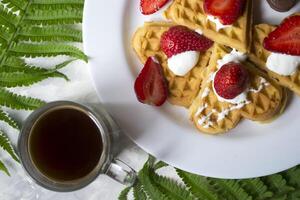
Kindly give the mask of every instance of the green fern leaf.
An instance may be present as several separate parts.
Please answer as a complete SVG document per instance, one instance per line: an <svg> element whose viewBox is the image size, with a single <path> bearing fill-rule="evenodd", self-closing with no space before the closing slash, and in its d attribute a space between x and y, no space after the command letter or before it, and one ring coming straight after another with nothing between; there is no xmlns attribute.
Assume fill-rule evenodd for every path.
<svg viewBox="0 0 300 200"><path fill-rule="evenodd" d="M123 190L122 191L119 196L118 199L121 200L127 200L128 193L129 193L132 187L127 187Z"/></svg>
<svg viewBox="0 0 300 200"><path fill-rule="evenodd" d="M297 190L296 190L288 194L287 199L288 200L300 200L300 189L299 189Z"/></svg>
<svg viewBox="0 0 300 200"><path fill-rule="evenodd" d="M9 8L5 8L3 4L0 4L0 13L1 25L3 25L7 26L13 30L15 30L17 25L18 25L21 19L21 16L19 15L14 14L7 9Z"/></svg>
<svg viewBox="0 0 300 200"><path fill-rule="evenodd" d="M9 177L10 175L10 174L7 168L3 162L1 160L0 162L0 171L2 171L8 175Z"/></svg>
<svg viewBox="0 0 300 200"><path fill-rule="evenodd" d="M150 167L152 163L148 164L150 163L148 161L144 166L142 170L139 172L138 176L140 181L143 186L144 184L144 190L147 195L150 199L156 200L171 200L164 194L159 190L153 182L150 175L151 168ZM149 161L151 162L151 160Z"/></svg>
<svg viewBox="0 0 300 200"><path fill-rule="evenodd" d="M6 4L6 6L14 11L25 10L28 4L28 1L24 0L1 0L2 3Z"/></svg>
<svg viewBox="0 0 300 200"><path fill-rule="evenodd" d="M238 181L238 182L242 188L256 200L261 200L266 199L273 196L273 193L270 191L268 191L268 187L258 178L253 178L255 179L243 179Z"/></svg>
<svg viewBox="0 0 300 200"><path fill-rule="evenodd" d="M210 184L208 180L204 177L193 174L187 172L181 171L183 170L176 169L176 171L179 176L185 184L190 192L196 197L200 199L211 200L219 200L219 199L214 189Z"/></svg>
<svg viewBox="0 0 300 200"><path fill-rule="evenodd" d="M70 4L77 4L82 5L84 4L84 0L32 0L32 4L36 4L49 5Z"/></svg>
<svg viewBox="0 0 300 200"><path fill-rule="evenodd" d="M24 18L24 23L27 24L36 25L40 25L65 24L70 24L81 23L82 21L83 10L80 8L76 8L72 7L60 9L50 9L49 11L49 7L46 7L46 9L41 9L29 8L28 13Z"/></svg>
<svg viewBox="0 0 300 200"><path fill-rule="evenodd" d="M156 163L153 168L155 170L157 170L161 168L166 167L169 165L165 163L166 162L160 161Z"/></svg>
<svg viewBox="0 0 300 200"><path fill-rule="evenodd" d="M294 190L294 188L290 186L288 186L286 180L280 174L277 174L273 175L261 178L262 181L268 186L269 190L273 191L277 196L280 196L281 194L285 194L289 192Z"/></svg>
<svg viewBox="0 0 300 200"><path fill-rule="evenodd" d="M0 120L5 122L11 126L12 127L19 130L20 128L20 127L16 121L10 117L7 113L2 110L0 110Z"/></svg>
<svg viewBox="0 0 300 200"><path fill-rule="evenodd" d="M300 189L300 167L295 167L291 169L290 169L283 173L285 176L288 182L288 184Z"/></svg>
<svg viewBox="0 0 300 200"><path fill-rule="evenodd" d="M217 191L224 199L233 200L251 200L251 198L241 187L238 183L237 181L232 180L216 179L212 178L208 178L208 179Z"/></svg>
<svg viewBox="0 0 300 200"><path fill-rule="evenodd" d="M169 178L155 174L155 172L151 172L151 174L150 175L154 183L156 184L160 191L171 199L174 200L195 200L196 198L191 193L187 191L185 187L179 184L175 181Z"/></svg>
<svg viewBox="0 0 300 200"><path fill-rule="evenodd" d="M12 93L7 90L3 88L0 88L0 104L1 106L5 106L13 109L22 110L20 109L27 110L33 110L38 108L46 103L38 99L27 97L19 95Z"/></svg>
<svg viewBox="0 0 300 200"><path fill-rule="evenodd" d="M33 57L31 58L38 57L51 57L61 55L65 55L80 59L86 62L87 62L88 58L87 57L82 51L77 48L73 46L62 44L51 43L45 44L36 44L22 43L18 43L20 44L16 44L10 49L9 54L14 56L18 56Z"/></svg>
<svg viewBox="0 0 300 200"><path fill-rule="evenodd" d="M10 142L8 137L1 131L0 132L0 147L8 153L15 161L19 162L19 160Z"/></svg>
<svg viewBox="0 0 300 200"><path fill-rule="evenodd" d="M21 29L18 34L17 39L17 40L22 41L31 41L40 42L45 41L70 42L82 42L82 35L81 31L69 27L59 26L39 27L33 26L35 27L26 27Z"/></svg>
<svg viewBox="0 0 300 200"><path fill-rule="evenodd" d="M138 181L135 186L133 188L133 192L134 200L147 200L147 196L145 192L144 191L143 187L142 186Z"/></svg>

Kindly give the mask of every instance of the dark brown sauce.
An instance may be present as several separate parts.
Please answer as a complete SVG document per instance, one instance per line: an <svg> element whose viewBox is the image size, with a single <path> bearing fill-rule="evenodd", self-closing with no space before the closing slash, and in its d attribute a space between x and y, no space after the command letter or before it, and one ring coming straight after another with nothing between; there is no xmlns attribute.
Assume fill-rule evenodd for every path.
<svg viewBox="0 0 300 200"><path fill-rule="evenodd" d="M62 108L50 112L41 117L33 128L29 142L29 151L34 164L40 172L51 179L61 181L69 181L78 179L86 176L95 168L99 161L103 149L101 135L97 126L89 116L83 112L79 110L71 108Z"/></svg>

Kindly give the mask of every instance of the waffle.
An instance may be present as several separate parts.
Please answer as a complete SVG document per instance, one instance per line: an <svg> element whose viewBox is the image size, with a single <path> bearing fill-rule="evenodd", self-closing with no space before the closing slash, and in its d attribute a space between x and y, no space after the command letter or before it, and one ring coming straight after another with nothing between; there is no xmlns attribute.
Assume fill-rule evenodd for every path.
<svg viewBox="0 0 300 200"><path fill-rule="evenodd" d="M247 3L244 14L230 27L225 28L218 31L216 29L215 23L214 23L207 19L207 15L205 13L203 9L203 0L175 0L164 13L165 18L174 22L181 25L184 25L194 30L199 29L202 31L205 36L218 43L224 45L234 48L242 52L249 52L251 44L251 35L252 21L252 0L248 0Z"/></svg>
<svg viewBox="0 0 300 200"><path fill-rule="evenodd" d="M266 24L260 24L253 27L253 43L249 57L250 60L262 69L266 71L270 77L271 77L278 81L279 84L290 89L298 95L300 95L300 72L298 69L295 73L290 76L283 76L271 71L266 67L266 63L267 59L271 52L268 51L262 46L264 38L268 36L269 33L273 31L273 30L277 27Z"/></svg>
<svg viewBox="0 0 300 200"><path fill-rule="evenodd" d="M209 64L206 70L202 73L206 78L203 79L202 87L197 97L194 101L189 110L190 118L198 129L203 132L211 134L216 134L228 131L236 127L240 120L244 118L255 121L265 122L274 119L278 113L282 111L286 101L286 93L278 84L248 62L243 62L243 66L245 66L251 75L251 79L249 88L251 88L247 95L247 103L240 107L236 105L225 102L218 101L217 97L213 91L212 86L211 75L217 71L217 60L221 59L225 55L230 52L228 49L220 45L215 45ZM264 79L266 83L262 84Z"/></svg>
<svg viewBox="0 0 300 200"><path fill-rule="evenodd" d="M160 48L160 39L163 33L175 24L163 22L149 22L144 24L144 26L138 29L134 35L132 41L132 46L142 63L145 63L148 57L155 56L159 60L162 65L164 74L167 80L169 92L168 101L172 104L185 107L189 107L194 99L197 95L199 91L202 80L201 73L208 63L212 51L209 50L201 54L198 63L189 73L184 76L178 76L174 75L172 71L170 71L167 65L167 57Z"/></svg>

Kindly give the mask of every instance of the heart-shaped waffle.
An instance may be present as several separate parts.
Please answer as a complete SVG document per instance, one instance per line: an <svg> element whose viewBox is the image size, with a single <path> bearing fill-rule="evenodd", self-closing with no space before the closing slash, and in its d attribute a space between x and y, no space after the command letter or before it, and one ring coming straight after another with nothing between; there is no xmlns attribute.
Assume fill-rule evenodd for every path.
<svg viewBox="0 0 300 200"><path fill-rule="evenodd" d="M265 122L274 118L285 107L286 97L285 91L274 80L270 79L267 75L256 69L253 65L246 61L240 62L248 71L250 75L250 83L247 94L247 100L242 103L234 104L219 101L213 89L213 83L212 78L218 69L218 61L222 59L226 55L230 53L231 50L221 45L216 44L213 49L211 58L208 66L205 71L202 73L205 78L203 80L202 87L197 97L193 102L189 110L191 119L195 125L200 131L211 134L223 133L236 127L240 120L244 118L255 121Z"/></svg>
<svg viewBox="0 0 300 200"><path fill-rule="evenodd" d="M278 81L279 84L290 89L298 95L300 95L300 71L299 69L294 73L292 75L286 76L281 75L274 72L270 70L266 67L266 63L269 56L270 56L271 52L267 50L263 47L263 43L264 39L277 27L271 25L265 24L260 24L253 27L253 42L251 50L251 54L249 55L249 59L259 67L264 70L267 71L268 75Z"/></svg>
<svg viewBox="0 0 300 200"><path fill-rule="evenodd" d="M232 26L228 27L216 31L216 24L208 19L206 13L204 12L203 5L204 0L174 0L172 4L167 9L164 13L164 17L169 20L171 20L177 24L183 25L195 30L200 29L205 36L218 43L224 45L234 48L242 52L247 52L250 50L251 42L252 15L252 0L247 0L246 8L243 14Z"/></svg>
<svg viewBox="0 0 300 200"><path fill-rule="evenodd" d="M199 60L196 66L188 73L184 76L178 76L174 75L172 71L168 68L167 59L168 59L161 49L160 44L161 37L163 33L167 31L171 27L175 25L171 23L161 22L149 22L144 24L144 26L139 28L135 33L132 40L132 46L142 63L145 63L148 57L155 56L161 64L163 68L163 71L168 83L169 94L168 99L169 102L175 105L189 107L194 99L197 95L199 91L202 80L201 74L203 70L207 66L211 54L211 50L206 51L205 53L201 53Z"/></svg>

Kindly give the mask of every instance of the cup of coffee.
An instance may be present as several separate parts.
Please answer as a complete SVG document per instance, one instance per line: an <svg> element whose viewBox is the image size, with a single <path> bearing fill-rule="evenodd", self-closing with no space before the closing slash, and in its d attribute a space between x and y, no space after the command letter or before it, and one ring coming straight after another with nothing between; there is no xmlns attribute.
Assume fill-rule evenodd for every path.
<svg viewBox="0 0 300 200"><path fill-rule="evenodd" d="M136 178L136 174L134 170L123 162L114 158L113 151L114 141L120 131L108 113L101 109L96 112L89 107L77 103L66 101L59 101L47 104L32 113L25 122L18 140L18 149L22 165L30 177L39 185L47 189L62 192L67 192L77 190L86 186L98 177L99 174L106 174L118 181L126 185L132 185Z"/></svg>

